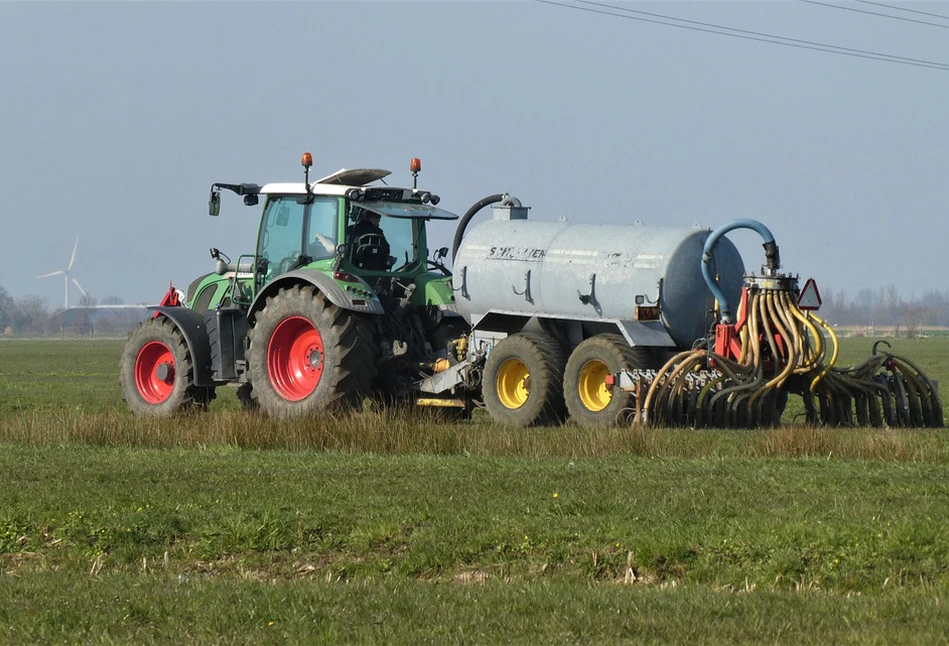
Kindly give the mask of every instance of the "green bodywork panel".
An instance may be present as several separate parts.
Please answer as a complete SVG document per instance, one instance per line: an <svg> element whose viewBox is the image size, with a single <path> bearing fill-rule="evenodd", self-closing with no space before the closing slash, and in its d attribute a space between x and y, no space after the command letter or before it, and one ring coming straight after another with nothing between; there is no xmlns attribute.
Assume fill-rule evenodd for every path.
<svg viewBox="0 0 949 646"><path fill-rule="evenodd" d="M450 285L450 278L440 274L426 273L415 277L417 288L411 300L415 305L439 306L444 305L455 306L455 297Z"/></svg>
<svg viewBox="0 0 949 646"><path fill-rule="evenodd" d="M202 311L216 308L230 301L230 295L231 279L226 275L210 274L200 279L192 292L189 288L188 299L186 305L191 309Z"/></svg>

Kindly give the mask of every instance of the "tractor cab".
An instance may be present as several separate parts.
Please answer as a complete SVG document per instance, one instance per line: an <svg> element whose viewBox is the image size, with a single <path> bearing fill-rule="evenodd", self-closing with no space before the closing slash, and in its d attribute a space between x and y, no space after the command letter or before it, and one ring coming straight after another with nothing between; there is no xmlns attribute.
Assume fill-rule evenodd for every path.
<svg viewBox="0 0 949 646"><path fill-rule="evenodd" d="M441 249L430 260L426 235L426 222L430 220L456 220L458 216L438 208L439 196L417 188L417 176L422 166L417 158L412 160L413 188L400 188L374 184L391 173L382 169L343 169L311 183L308 179L312 158L308 152L302 157L306 180L302 183L238 184L214 183L209 202L211 215L218 215L220 208L220 190L226 189L243 196L245 205L253 206L263 202L255 254L242 256L235 265L218 261L218 277L208 277L210 281L219 280L205 307L213 307L226 297L238 304L249 304L274 281L294 271L317 271L344 284L349 276L377 291L393 284L411 285L419 282L423 288L434 278L444 278L450 274L440 261L445 255ZM440 271L437 275L430 273L430 266Z"/></svg>

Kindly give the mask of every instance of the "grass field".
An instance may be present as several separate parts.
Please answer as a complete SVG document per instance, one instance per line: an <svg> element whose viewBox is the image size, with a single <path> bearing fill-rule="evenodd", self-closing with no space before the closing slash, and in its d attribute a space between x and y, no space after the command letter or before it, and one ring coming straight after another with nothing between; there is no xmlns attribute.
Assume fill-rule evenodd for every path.
<svg viewBox="0 0 949 646"><path fill-rule="evenodd" d="M778 643L945 643L949 638L949 443L944 430L814 429L795 425L764 431L505 429L480 418L452 426L412 415L379 413L282 423L240 411L232 390L222 389L209 414L162 421L133 419L124 409L116 378L121 342L52 342L0 342L0 643L314 643L318 642L459 643L771 642ZM911 357L942 383L949 383L949 338L894 342L893 350ZM843 362L854 362L868 354L872 340L847 339Z"/></svg>

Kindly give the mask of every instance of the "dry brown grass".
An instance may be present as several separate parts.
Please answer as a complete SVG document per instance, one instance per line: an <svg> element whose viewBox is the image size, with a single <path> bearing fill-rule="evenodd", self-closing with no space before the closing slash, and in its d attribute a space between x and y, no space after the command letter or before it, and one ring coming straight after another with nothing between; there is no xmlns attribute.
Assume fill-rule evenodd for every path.
<svg viewBox="0 0 949 646"><path fill-rule="evenodd" d="M30 411L0 416L0 441L44 446L76 444L162 448L216 446L233 446L250 449L320 450L349 453L471 455L602 457L622 455L693 458L718 457L814 457L863 459L904 462L949 462L949 435L938 429L836 429L796 426L767 430L713 430L621 428L607 429L584 429L569 424L559 428L522 429L497 425L480 416L470 422L450 422L421 412L402 410L371 411L360 414L322 414L294 420L281 420L237 410L223 410L204 415L187 415L169 419L140 419L120 410L90 411Z"/></svg>
<svg viewBox="0 0 949 646"><path fill-rule="evenodd" d="M768 457L813 457L862 459L893 462L947 462L947 436L945 430L913 429L846 429L794 426L789 426L763 432L756 437L753 446L753 454Z"/></svg>
<svg viewBox="0 0 949 646"><path fill-rule="evenodd" d="M475 422L451 423L423 413L401 410L386 410L359 414L321 414L293 420L283 420L241 411L217 411L208 415L185 415L170 419L136 418L123 411L84 412L80 411L30 411L0 417L0 441L38 445L83 444L112 446L179 447L229 445L253 449L303 449L390 454L428 453L435 454L454 454L465 453L532 456L569 453L580 456L643 452L645 445L643 432L621 429L593 432L567 427L560 429L520 429Z"/></svg>

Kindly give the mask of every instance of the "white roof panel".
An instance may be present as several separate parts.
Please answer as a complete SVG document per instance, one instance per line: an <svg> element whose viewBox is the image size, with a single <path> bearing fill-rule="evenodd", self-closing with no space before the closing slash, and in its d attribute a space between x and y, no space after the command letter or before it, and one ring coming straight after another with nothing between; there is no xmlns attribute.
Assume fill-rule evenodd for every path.
<svg viewBox="0 0 949 646"><path fill-rule="evenodd" d="M260 194L298 194L302 195L306 194L305 185L302 181L297 183L270 183L263 186L260 191ZM311 185L311 193L318 195L327 195L340 196L345 194L346 190L351 187L339 185L329 185L313 182Z"/></svg>
<svg viewBox="0 0 949 646"><path fill-rule="evenodd" d="M341 169L335 173L311 183L311 193L319 195L344 195L348 188L361 187L390 175L390 171L382 169ZM271 183L264 185L260 191L261 194L306 194L304 182L294 183Z"/></svg>
<svg viewBox="0 0 949 646"><path fill-rule="evenodd" d="M341 169L326 177L316 180L320 184L337 184L356 187L365 185L391 175L390 171L383 169Z"/></svg>

